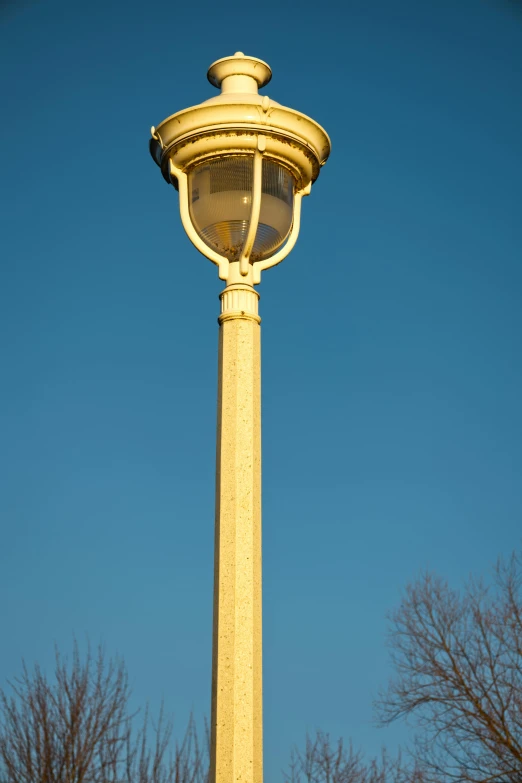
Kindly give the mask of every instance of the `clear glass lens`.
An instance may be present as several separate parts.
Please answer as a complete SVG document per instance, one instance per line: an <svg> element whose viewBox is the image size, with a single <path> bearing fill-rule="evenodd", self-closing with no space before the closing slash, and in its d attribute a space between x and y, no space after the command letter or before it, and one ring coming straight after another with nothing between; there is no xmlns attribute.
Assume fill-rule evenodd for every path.
<svg viewBox="0 0 522 783"><path fill-rule="evenodd" d="M253 156L232 156L203 163L193 169L189 175L189 205L192 222L198 234L208 246L232 261L238 261L248 232L252 197L253 171ZM262 194L259 224L250 261L262 260L272 255L285 241L292 225L294 188L293 178L284 167L270 160L262 160Z"/></svg>

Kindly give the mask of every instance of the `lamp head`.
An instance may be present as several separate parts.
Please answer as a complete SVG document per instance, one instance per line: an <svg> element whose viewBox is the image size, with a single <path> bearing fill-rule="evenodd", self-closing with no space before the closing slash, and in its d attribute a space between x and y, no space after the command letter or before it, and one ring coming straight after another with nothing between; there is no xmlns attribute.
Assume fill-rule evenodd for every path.
<svg viewBox="0 0 522 783"><path fill-rule="evenodd" d="M280 262L295 244L299 228L301 198L308 193L330 151L330 141L324 130L307 116L279 104L257 91L271 80L271 69L264 61L238 53L212 63L207 74L210 83L222 90L219 95L191 108L176 113L151 130L151 154L161 169L165 179L179 189L180 209L183 225L197 249L218 265L220 278L254 284L259 282L261 270Z"/></svg>

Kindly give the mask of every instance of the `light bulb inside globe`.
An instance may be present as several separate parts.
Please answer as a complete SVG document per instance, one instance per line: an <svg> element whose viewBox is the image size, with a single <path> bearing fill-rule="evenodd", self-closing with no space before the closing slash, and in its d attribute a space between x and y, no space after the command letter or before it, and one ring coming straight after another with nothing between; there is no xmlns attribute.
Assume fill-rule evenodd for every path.
<svg viewBox="0 0 522 783"><path fill-rule="evenodd" d="M254 159L252 155L240 155L224 157L199 163L190 170L188 176L188 189L189 209L191 221L198 235L207 246L232 262L240 260L249 231L254 185ZM287 169L276 161L264 158L262 164L260 213L253 246L249 259L250 264L269 258L283 245L289 234L293 222L295 182Z"/></svg>

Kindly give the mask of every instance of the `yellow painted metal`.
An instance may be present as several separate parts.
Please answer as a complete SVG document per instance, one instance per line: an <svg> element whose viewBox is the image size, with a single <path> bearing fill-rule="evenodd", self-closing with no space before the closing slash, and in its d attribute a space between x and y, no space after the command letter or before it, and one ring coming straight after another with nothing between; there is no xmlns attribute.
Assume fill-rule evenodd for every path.
<svg viewBox="0 0 522 783"><path fill-rule="evenodd" d="M265 95L258 95L258 88L267 84L271 78L271 68L263 61L237 52L234 56L222 58L211 65L208 74L209 82L222 89L220 94L200 104L175 113L151 129L151 153L167 181L179 184L181 213L183 224L191 240L200 252L218 265L220 278L232 283L234 266L197 238L188 213L186 175L194 167L206 161L229 156L252 155L260 168L260 155L285 167L291 174L295 183L294 215L293 226L285 246L268 259L251 263L249 257L250 236L240 260L240 269L244 282L256 284L260 282L262 270L279 263L293 248L298 235L301 198L310 193L310 186L317 178L330 153L330 139L322 127L310 117L280 104ZM255 192L252 203L257 205Z"/></svg>
<svg viewBox="0 0 522 783"><path fill-rule="evenodd" d="M258 145L258 149L254 155L253 177L252 188L252 201L250 215L248 232L244 244L240 260L240 272L242 276L248 275L250 257L253 249L260 216L262 193L262 168L264 144ZM265 138L261 136L259 140L263 139L263 143Z"/></svg>

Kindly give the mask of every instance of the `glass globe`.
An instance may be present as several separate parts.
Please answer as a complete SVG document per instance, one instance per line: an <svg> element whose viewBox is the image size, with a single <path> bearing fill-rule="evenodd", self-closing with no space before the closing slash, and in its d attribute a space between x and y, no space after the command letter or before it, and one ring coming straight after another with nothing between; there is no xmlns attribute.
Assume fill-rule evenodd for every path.
<svg viewBox="0 0 522 783"><path fill-rule="evenodd" d="M190 171L188 184L191 220L200 238L211 248L232 261L239 261L248 232L252 197L254 156L231 156L201 163ZM271 160L262 159L262 191L260 216L250 262L266 259L275 253L285 241L291 229L293 216L294 180L290 173L281 165Z"/></svg>

